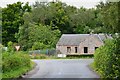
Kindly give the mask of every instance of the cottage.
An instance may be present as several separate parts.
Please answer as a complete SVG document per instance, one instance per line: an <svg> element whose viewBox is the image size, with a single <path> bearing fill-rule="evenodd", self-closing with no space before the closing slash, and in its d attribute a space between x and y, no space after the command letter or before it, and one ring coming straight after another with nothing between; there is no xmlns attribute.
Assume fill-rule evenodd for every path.
<svg viewBox="0 0 120 80"><path fill-rule="evenodd" d="M93 54L97 48L103 45L104 45L104 40L108 38L112 38L112 37L107 35L101 34L63 34L56 45L56 50L59 50L61 53L66 54Z"/></svg>

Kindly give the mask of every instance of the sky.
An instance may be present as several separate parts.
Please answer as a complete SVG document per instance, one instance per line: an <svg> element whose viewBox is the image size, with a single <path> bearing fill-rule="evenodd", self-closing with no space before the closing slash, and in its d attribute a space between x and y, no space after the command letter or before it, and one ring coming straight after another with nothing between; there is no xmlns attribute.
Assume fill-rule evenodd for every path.
<svg viewBox="0 0 120 80"><path fill-rule="evenodd" d="M78 8L82 7L82 6L86 8L93 8L101 1L106 1L104 0L59 0L63 2L64 2L69 5L76 6ZM8 5L6 4L11 4L17 2L18 1L25 2L29 2L31 6L33 4L34 4L35 1L54 1L52 0L0 0L0 7L5 7Z"/></svg>

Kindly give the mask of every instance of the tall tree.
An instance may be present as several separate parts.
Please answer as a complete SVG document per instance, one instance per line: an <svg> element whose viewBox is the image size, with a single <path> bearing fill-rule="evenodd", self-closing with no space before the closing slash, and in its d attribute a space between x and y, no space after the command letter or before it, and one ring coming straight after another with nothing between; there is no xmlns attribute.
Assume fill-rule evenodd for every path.
<svg viewBox="0 0 120 80"><path fill-rule="evenodd" d="M48 25L52 26L53 29L58 29L63 33L72 33L73 31L71 26L70 25L69 20L69 16L67 10L69 9L66 4L58 1L56 2L50 2L47 4L36 3L35 7L34 7L32 12L32 16L34 16L33 19L34 22L43 24L44 25ZM74 10L71 10L71 14L72 12Z"/></svg>
<svg viewBox="0 0 120 80"><path fill-rule="evenodd" d="M99 10L101 15L101 19L105 28L106 28L106 32L109 33L114 33L119 32L118 29L119 28L118 25L118 14L119 16L118 11L118 3L116 2L105 2L107 3L100 2L99 6L98 4L97 7Z"/></svg>
<svg viewBox="0 0 120 80"><path fill-rule="evenodd" d="M17 41L15 37L15 33L17 33L19 29L19 26L24 24L24 22L22 18L23 14L26 12L30 12L31 10L31 8L27 2L24 6L22 2L18 2L16 3L7 5L7 7L2 9L2 42L5 46L8 42L9 41L16 42Z"/></svg>
<svg viewBox="0 0 120 80"><path fill-rule="evenodd" d="M30 13L26 12L25 12L22 18L23 18L24 22L24 24L19 27L19 30L17 34L15 34L16 39L18 40L18 44L20 45L22 50L27 50L29 46L29 42L28 44L29 38L29 27L33 26L33 24L31 20L31 16Z"/></svg>
<svg viewBox="0 0 120 80"><path fill-rule="evenodd" d="M33 49L42 49L42 45L43 47L44 48L55 48L55 46L59 38L61 33L60 32L57 28L57 30L52 30L52 27L51 26L47 26L39 23L39 24L36 22L37 23L33 22L32 17L32 13L30 13L26 12L23 17L24 22L25 21L23 25L19 27L19 31L17 35L16 33L16 37L18 40L19 45L21 45L22 50L27 50L32 48L33 45ZM38 48L39 47L41 48Z"/></svg>

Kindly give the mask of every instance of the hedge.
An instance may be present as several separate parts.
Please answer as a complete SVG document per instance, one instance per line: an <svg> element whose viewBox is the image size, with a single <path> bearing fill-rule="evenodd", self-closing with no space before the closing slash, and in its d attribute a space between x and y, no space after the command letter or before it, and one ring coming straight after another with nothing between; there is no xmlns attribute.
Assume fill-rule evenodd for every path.
<svg viewBox="0 0 120 80"><path fill-rule="evenodd" d="M93 58L95 56L92 54L81 54L79 55L68 55L65 57L70 58Z"/></svg>
<svg viewBox="0 0 120 80"><path fill-rule="evenodd" d="M116 40L112 40L114 39L110 40L111 39L105 41L105 45L103 46L102 46L95 51L94 58L94 67L95 67L97 72L102 76L100 77L107 78L120 78L120 54L118 54L114 51L116 51Z"/></svg>

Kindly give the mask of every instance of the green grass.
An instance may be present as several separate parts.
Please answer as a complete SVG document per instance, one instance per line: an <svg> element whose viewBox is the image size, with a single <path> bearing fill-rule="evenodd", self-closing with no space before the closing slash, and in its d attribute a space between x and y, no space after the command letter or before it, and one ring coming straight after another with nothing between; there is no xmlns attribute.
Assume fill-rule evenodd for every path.
<svg viewBox="0 0 120 80"><path fill-rule="evenodd" d="M24 74L29 71L34 67L35 63L33 62L31 62L30 67L22 67L15 70L11 70L10 72L6 72L2 74L2 78L4 79L9 78L18 78Z"/></svg>
<svg viewBox="0 0 120 80"><path fill-rule="evenodd" d="M44 54L40 55L36 55L31 57L31 59L85 59L94 58L94 56L92 55L67 55L67 57L62 57L52 56L42 55Z"/></svg>

